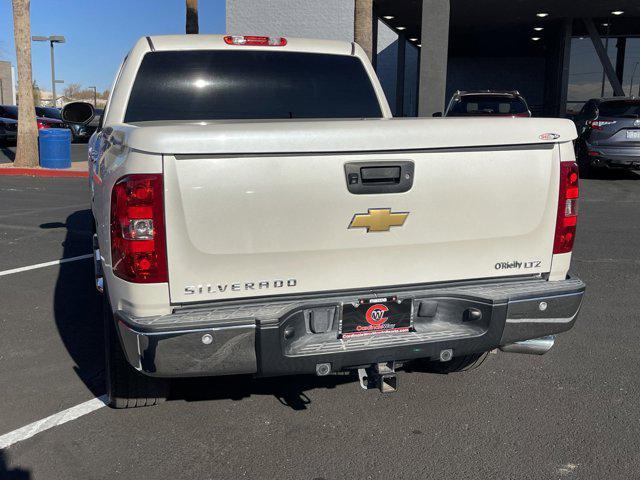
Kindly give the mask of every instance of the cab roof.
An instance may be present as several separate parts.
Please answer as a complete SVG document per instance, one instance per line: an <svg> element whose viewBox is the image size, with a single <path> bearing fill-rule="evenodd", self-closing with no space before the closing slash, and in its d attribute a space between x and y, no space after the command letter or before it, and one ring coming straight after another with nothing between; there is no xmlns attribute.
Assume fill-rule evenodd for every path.
<svg viewBox="0 0 640 480"><path fill-rule="evenodd" d="M137 42L147 44L152 51L199 50L220 50L224 49L239 50L261 50L288 51L345 55L355 55L355 48L353 42L285 37L287 41L285 46L229 45L224 42L225 35L184 35L160 35L144 37Z"/></svg>

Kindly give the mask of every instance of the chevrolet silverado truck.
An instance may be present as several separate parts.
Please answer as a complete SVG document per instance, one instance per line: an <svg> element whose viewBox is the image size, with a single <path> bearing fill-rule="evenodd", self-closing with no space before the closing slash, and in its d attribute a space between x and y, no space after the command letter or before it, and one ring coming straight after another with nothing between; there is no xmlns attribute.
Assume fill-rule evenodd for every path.
<svg viewBox="0 0 640 480"><path fill-rule="evenodd" d="M356 43L254 36L175 35L145 37L138 41L122 63L99 125L89 144L89 166L94 235L96 286L104 295L107 390L112 407L150 406L166 398L171 378L244 374L255 376L357 374L363 388L396 389L396 369L410 361L419 362L425 371L452 372L471 368L491 350L542 354L552 346L554 335L571 329L577 317L586 285L568 274L577 220L578 176L572 141L577 137L573 122L560 119L393 118L377 77L363 50ZM91 104L72 103L62 111L66 122L87 123L94 117Z"/></svg>

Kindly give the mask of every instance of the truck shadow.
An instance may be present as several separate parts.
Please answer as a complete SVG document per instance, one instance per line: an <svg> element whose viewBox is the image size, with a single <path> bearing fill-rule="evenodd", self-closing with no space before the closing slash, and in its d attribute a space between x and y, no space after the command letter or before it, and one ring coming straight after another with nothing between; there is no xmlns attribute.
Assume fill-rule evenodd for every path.
<svg viewBox="0 0 640 480"><path fill-rule="evenodd" d="M54 291L54 320L62 341L74 363L74 371L94 396L104 395L104 367L103 363L104 351L101 305L101 299L94 287L93 262L90 258L61 264ZM69 258L87 254L92 251L92 216L90 210L80 210L68 216L65 223L49 223L40 225L42 229L62 228L66 229L62 258Z"/></svg>
<svg viewBox="0 0 640 480"><path fill-rule="evenodd" d="M32 478L30 472L21 468L11 468L8 466L6 457L3 450L0 449L0 479L7 480L28 480Z"/></svg>
<svg viewBox="0 0 640 480"><path fill-rule="evenodd" d="M281 404L294 410L306 410L312 402L305 392L318 389L333 389L342 384L351 383L357 384L357 376L349 374L321 377L310 375L303 375L255 379L249 376L237 376L205 378L177 379L172 384L172 399L179 399L189 401L219 400L223 399L240 400L257 395L275 396Z"/></svg>
<svg viewBox="0 0 640 480"><path fill-rule="evenodd" d="M104 371L104 343L102 317L102 296L95 291L93 265L91 258L61 264L54 292L54 308L55 322L61 339L74 363L74 371L95 397L105 394ZM296 410L305 410L310 402L305 392L316 389L333 388L343 383L358 382L355 376L342 376L325 377L303 376L256 379L249 376L179 379L172 381L172 394L169 400L200 401L222 399L240 400L255 395L275 396L281 404ZM69 215L64 223L59 222L40 225L43 229L66 228L62 259L83 255L91 252L92 220L91 210L81 210Z"/></svg>

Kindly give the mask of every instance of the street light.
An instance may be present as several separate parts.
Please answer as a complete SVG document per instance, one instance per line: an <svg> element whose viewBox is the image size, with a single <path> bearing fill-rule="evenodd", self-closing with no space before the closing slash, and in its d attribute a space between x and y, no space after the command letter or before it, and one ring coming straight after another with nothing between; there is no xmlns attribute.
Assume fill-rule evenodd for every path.
<svg viewBox="0 0 640 480"><path fill-rule="evenodd" d="M51 36L32 36L32 41L41 41L46 42L47 40L50 44L51 70L52 89L52 93L53 107L55 107L57 98L56 95L56 83L65 83L61 80L56 80L55 77L54 47L54 43L65 43L66 41L64 36L55 35Z"/></svg>
<svg viewBox="0 0 640 480"><path fill-rule="evenodd" d="M96 86L90 86L87 88L92 89L93 89L94 95L94 107L97 107L97 90Z"/></svg>

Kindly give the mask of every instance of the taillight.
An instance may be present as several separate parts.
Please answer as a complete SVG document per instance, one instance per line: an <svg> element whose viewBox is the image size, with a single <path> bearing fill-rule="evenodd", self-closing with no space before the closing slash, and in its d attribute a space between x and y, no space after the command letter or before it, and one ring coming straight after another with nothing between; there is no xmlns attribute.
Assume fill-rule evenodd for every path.
<svg viewBox="0 0 640 480"><path fill-rule="evenodd" d="M49 128L49 126L45 123L41 121L38 120L37 123L37 127L38 129L42 129Z"/></svg>
<svg viewBox="0 0 640 480"><path fill-rule="evenodd" d="M617 123L616 121L593 120L592 120L586 121L588 126L595 130L603 130L603 127Z"/></svg>
<svg viewBox="0 0 640 480"><path fill-rule="evenodd" d="M225 36L224 39L225 43L229 45L246 46L283 46L287 45L287 40L283 37L255 36L244 36L235 35L231 36Z"/></svg>
<svg viewBox="0 0 640 480"><path fill-rule="evenodd" d="M579 195L579 182L578 167L575 162L560 162L560 169L559 198L553 253L558 254L568 253L572 251L575 237L577 221L577 202Z"/></svg>
<svg viewBox="0 0 640 480"><path fill-rule="evenodd" d="M132 174L118 180L112 189L111 206L111 243L112 267L115 275L125 280L136 283L159 283L168 281L163 206L163 178L161 174Z"/></svg>

